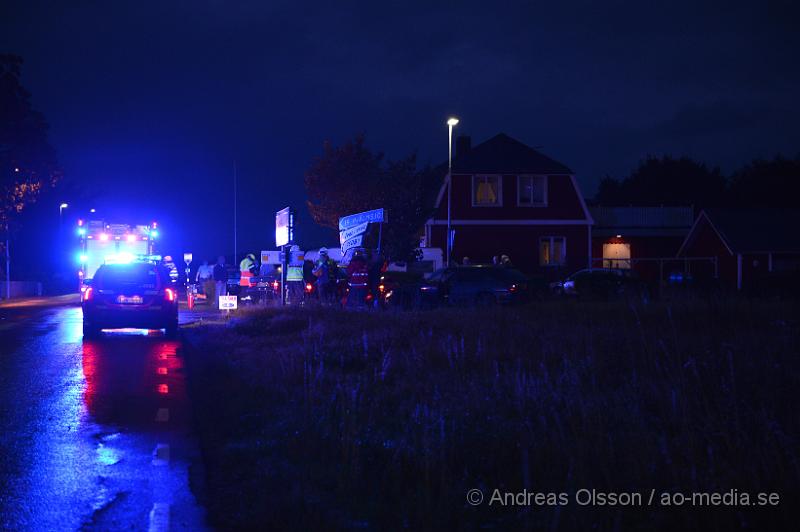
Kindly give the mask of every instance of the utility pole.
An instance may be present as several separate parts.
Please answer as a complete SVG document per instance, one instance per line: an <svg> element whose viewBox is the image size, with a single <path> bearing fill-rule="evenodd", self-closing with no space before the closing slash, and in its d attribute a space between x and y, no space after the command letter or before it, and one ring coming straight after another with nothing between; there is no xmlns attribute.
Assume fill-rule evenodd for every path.
<svg viewBox="0 0 800 532"><path fill-rule="evenodd" d="M8 222L6 224L6 247L5 251L6 259L6 299L9 300L11 299L11 295L10 264L10 230Z"/></svg>
<svg viewBox="0 0 800 532"><path fill-rule="evenodd" d="M238 206L237 201L237 183L238 179L237 172L237 164L234 158L233 167L234 193L234 256L233 260L236 265L238 258L238 249L237 226L237 210Z"/></svg>

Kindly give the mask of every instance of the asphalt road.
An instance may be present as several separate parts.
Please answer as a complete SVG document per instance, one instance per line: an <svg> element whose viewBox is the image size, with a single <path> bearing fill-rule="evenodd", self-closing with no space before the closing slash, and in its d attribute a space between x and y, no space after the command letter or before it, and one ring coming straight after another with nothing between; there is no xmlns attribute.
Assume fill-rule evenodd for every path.
<svg viewBox="0 0 800 532"><path fill-rule="evenodd" d="M166 339L161 333L131 330L106 332L102 338L84 342L81 329L82 315L78 305L0 307L0 528L7 530L204 530L204 514L189 486L202 477L198 448L190 435L190 405L187 397L179 341Z"/></svg>

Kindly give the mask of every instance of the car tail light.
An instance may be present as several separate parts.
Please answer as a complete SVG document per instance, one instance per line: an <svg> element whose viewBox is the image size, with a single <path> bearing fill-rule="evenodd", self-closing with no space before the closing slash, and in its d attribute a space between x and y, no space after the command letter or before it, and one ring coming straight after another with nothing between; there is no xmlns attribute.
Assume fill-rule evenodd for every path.
<svg viewBox="0 0 800 532"><path fill-rule="evenodd" d="M87 301L91 299L92 298L93 288L91 287L86 287L82 294L83 298L83 301Z"/></svg>
<svg viewBox="0 0 800 532"><path fill-rule="evenodd" d="M276 281L273 281L272 284L273 289L278 290L279 288L279 283L276 279Z"/></svg>
<svg viewBox="0 0 800 532"><path fill-rule="evenodd" d="M313 289L313 285L310 283L306 283L305 287L305 291L308 293L310 293Z"/></svg>
<svg viewBox="0 0 800 532"><path fill-rule="evenodd" d="M174 302L176 298L176 294L175 290L170 288L166 288L165 291L165 297L168 301L173 302Z"/></svg>
<svg viewBox="0 0 800 532"><path fill-rule="evenodd" d="M509 288L509 292L513 292L511 293L518 292L519 288L516 284L512 284Z"/></svg>

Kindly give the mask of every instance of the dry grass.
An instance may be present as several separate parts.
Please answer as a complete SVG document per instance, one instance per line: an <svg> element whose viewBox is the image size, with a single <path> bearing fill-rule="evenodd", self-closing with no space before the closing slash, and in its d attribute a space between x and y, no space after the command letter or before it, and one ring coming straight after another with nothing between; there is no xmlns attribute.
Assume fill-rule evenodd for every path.
<svg viewBox="0 0 800 532"><path fill-rule="evenodd" d="M629 528L723 530L782 525L796 505L800 472L797 455L800 420L796 410L800 385L800 314L793 304L736 300L651 304L647 308L620 303L573 304L555 303L520 309L448 310L414 313L361 313L297 309L257 311L229 325L194 328L189 334L189 383L208 475L207 503L213 522L220 527L329 528L544 528L552 530ZM576 506L535 508L468 506L465 497L470 488L535 491L573 493L581 487L607 491L779 491L783 503L776 509L597 508Z"/></svg>

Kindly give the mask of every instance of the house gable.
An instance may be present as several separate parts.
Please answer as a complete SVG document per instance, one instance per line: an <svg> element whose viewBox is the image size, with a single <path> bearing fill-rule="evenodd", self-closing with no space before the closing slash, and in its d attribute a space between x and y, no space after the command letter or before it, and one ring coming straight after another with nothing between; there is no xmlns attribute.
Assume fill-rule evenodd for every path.
<svg viewBox="0 0 800 532"><path fill-rule="evenodd" d="M465 155L459 156L453 163L451 202L451 219L470 221L486 220L501 221L524 221L533 224L539 221L579 221L591 225L592 220L576 181L569 168L504 134L500 134L473 148ZM474 201L476 180L484 176L497 176L501 186L495 195L502 200L499 205L476 205ZM544 201L531 204L520 202L520 177L532 177L535 184L543 187ZM447 176L438 194L433 222L447 218Z"/></svg>
<svg viewBox="0 0 800 532"><path fill-rule="evenodd" d="M721 233L717 230L704 210L698 216L677 253L677 257L702 256L724 254L733 255L733 252Z"/></svg>

